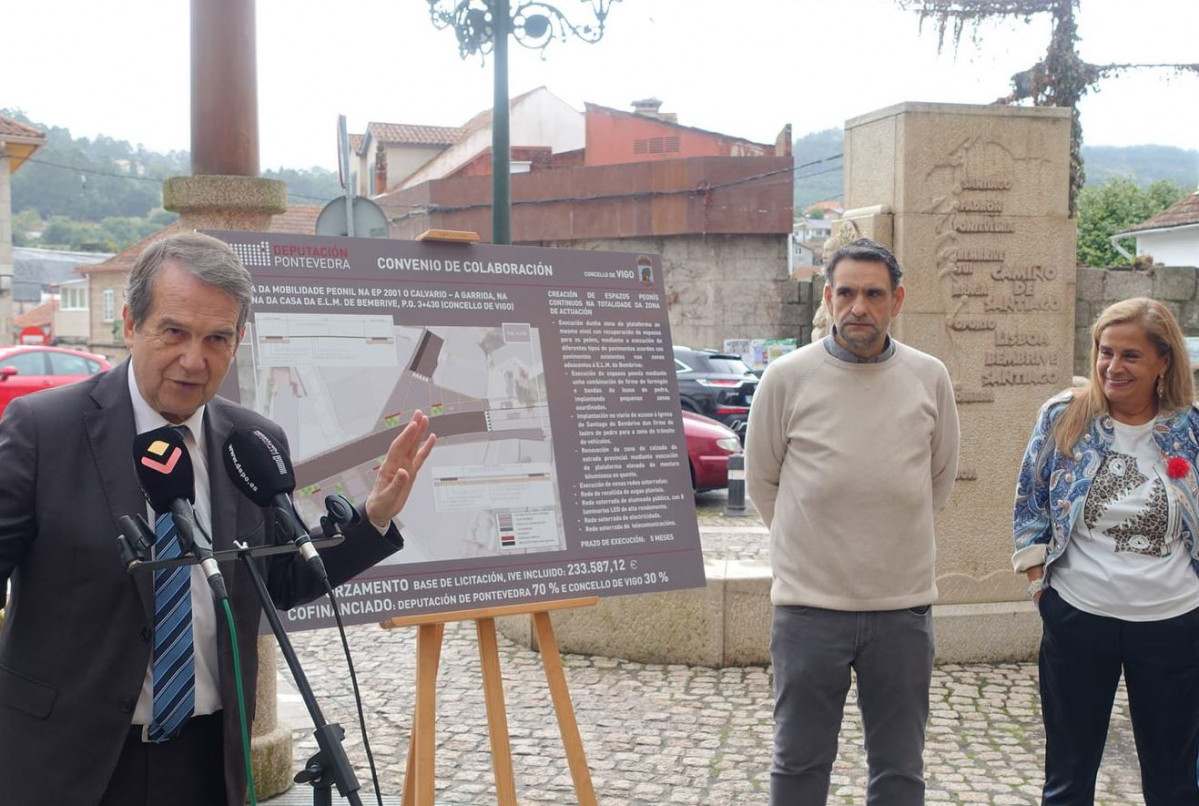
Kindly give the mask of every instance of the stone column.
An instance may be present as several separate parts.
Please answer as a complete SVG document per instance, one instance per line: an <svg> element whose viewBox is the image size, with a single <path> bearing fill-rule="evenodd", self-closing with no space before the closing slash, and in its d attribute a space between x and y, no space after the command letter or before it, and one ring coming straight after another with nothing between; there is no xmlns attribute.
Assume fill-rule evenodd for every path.
<svg viewBox="0 0 1199 806"><path fill-rule="evenodd" d="M281 181L243 176L206 175L169 178L164 182L164 208L180 214L180 225L186 231L204 229L262 231L268 229L272 216L286 211L286 185ZM257 795L260 800L286 791L292 784L292 743L290 730L278 725L276 717L276 674L275 643L272 637L258 639L259 661L256 716L252 729L252 758Z"/></svg>
<svg viewBox="0 0 1199 806"><path fill-rule="evenodd" d="M846 208L863 208L859 228L888 240L905 271L906 303L893 332L902 341L942 359L954 381L963 434L958 481L950 502L937 519L939 608L938 637L963 642L976 659L1028 656L1035 648L1040 623L1025 597L1023 577L1011 572L1011 516L1017 470L1040 404L1072 382L1076 224L1068 217L1070 112L1064 109L905 103L850 120L845 124Z"/></svg>

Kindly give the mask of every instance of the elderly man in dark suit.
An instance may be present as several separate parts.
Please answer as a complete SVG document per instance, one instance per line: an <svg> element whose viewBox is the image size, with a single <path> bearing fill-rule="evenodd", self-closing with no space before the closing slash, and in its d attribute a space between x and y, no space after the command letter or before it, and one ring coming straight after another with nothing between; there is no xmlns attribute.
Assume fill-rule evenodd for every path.
<svg viewBox="0 0 1199 806"><path fill-rule="evenodd" d="M263 544L277 541L275 516L241 495L221 467L220 447L236 428L259 428L283 442L282 430L254 413L215 396L233 360L245 326L252 290L250 277L230 248L219 240L191 232L154 243L143 253L130 278L122 324L132 358L117 368L83 382L13 401L0 422L0 606L12 581L0 639L0 800L19 806L67 806L181 804L242 806L246 790L230 641L200 571L190 572L192 652L188 654L187 719L165 736L150 727L160 717L155 675L156 584L149 574L128 575L116 551L117 517L147 512L130 455L135 435L168 424L187 427L185 442L196 469L196 516L212 535L217 548L231 548L234 540ZM364 518L339 546L321 553L334 586L403 547L392 520L406 503L414 479L433 446L427 418L418 412L392 444L362 511ZM256 640L261 608L241 564L226 564L223 569L232 603L251 716L257 667ZM323 591L296 554L262 564L275 604L286 609Z"/></svg>

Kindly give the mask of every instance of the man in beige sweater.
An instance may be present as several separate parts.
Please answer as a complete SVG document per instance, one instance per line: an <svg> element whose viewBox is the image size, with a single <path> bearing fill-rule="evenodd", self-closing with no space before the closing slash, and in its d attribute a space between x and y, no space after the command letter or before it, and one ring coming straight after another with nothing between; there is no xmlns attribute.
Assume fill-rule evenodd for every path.
<svg viewBox="0 0 1199 806"><path fill-rule="evenodd" d="M747 491L770 530L773 616L771 652L775 681L775 733L770 806L824 806L852 669L856 675L869 769L867 803L871 806L919 806L924 800L922 753L934 651L930 607L935 598L933 513L948 501L956 473L959 441L958 421L949 374L940 360L892 340L887 329L905 300L899 264L887 248L863 238L834 252L825 273L824 301L834 325L832 334L771 363L761 381L751 410L746 446Z"/></svg>

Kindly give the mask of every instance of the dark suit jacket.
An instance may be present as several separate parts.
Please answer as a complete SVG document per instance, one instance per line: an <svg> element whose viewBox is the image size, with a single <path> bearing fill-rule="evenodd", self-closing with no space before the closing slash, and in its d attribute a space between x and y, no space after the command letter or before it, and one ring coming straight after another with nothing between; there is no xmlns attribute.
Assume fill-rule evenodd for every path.
<svg viewBox="0 0 1199 806"><path fill-rule="evenodd" d="M0 421L0 605L4 605L4 582L12 582L0 636L0 786L4 803L91 806L100 800L125 741L150 657L153 605L151 574L125 572L117 551L118 517L146 512L131 455L135 429L126 364L86 381L13 401ZM217 397L206 408L205 423L215 548L231 548L234 539L256 545L275 541L274 516L240 494L224 471L220 450L234 428L258 427L283 440L281 429L254 413ZM224 617L217 612L221 699L224 707L226 788L231 806L242 806L246 787L230 644ZM257 662L256 639L262 611L245 568L239 562L222 564L234 614L248 705L253 715ZM364 518L341 545L321 552L334 586L396 551L403 543L394 526L384 538ZM286 554L260 564L276 604L284 609L322 594L298 555Z"/></svg>

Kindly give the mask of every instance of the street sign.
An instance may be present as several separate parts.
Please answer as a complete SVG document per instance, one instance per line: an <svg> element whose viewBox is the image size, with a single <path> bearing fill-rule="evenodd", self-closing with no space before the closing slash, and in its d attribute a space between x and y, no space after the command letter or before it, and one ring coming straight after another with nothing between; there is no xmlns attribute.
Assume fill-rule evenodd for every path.
<svg viewBox="0 0 1199 806"><path fill-rule="evenodd" d="M43 345L48 343L48 339L46 333L40 326L30 325L21 330L19 336L19 343L23 345Z"/></svg>

